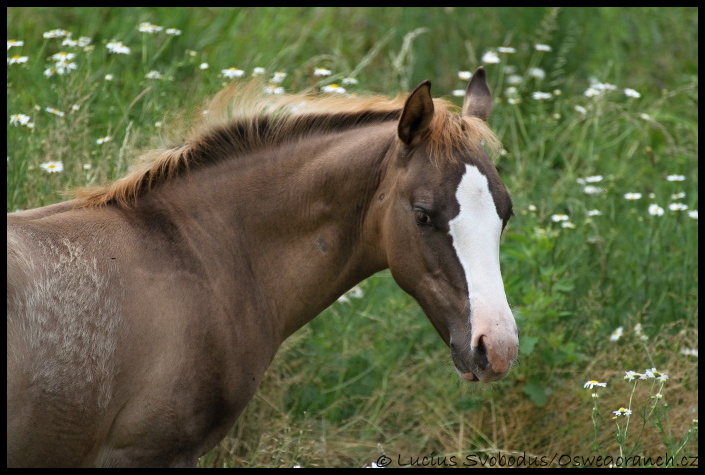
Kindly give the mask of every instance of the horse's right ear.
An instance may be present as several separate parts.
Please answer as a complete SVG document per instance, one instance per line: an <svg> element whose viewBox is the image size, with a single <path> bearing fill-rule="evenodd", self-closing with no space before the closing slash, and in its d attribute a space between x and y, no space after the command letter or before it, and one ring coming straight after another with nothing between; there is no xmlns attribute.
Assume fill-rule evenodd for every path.
<svg viewBox="0 0 705 475"><path fill-rule="evenodd" d="M409 96L406 101L398 124L398 136L404 144L411 146L417 145L427 134L434 112L434 106L430 91L431 82L427 80L421 83Z"/></svg>
<svg viewBox="0 0 705 475"><path fill-rule="evenodd" d="M484 67L478 67L472 76L467 88L463 106L463 115L468 116L475 116L487 122L492 108L492 100L491 93L487 84Z"/></svg>

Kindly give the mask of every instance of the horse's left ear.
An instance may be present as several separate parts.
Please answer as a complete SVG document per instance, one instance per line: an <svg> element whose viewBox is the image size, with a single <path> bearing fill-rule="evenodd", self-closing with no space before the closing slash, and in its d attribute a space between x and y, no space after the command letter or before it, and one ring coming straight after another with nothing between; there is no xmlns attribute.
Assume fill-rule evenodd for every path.
<svg viewBox="0 0 705 475"><path fill-rule="evenodd" d="M419 84L406 100L398 125L398 136L404 144L412 146L416 145L425 137L434 114L434 106L430 91L431 82L427 80Z"/></svg>
<svg viewBox="0 0 705 475"><path fill-rule="evenodd" d="M492 107L492 97L486 79L485 71L483 67L478 67L473 75L467 88L463 106L463 115L477 117L485 121L489 118Z"/></svg>

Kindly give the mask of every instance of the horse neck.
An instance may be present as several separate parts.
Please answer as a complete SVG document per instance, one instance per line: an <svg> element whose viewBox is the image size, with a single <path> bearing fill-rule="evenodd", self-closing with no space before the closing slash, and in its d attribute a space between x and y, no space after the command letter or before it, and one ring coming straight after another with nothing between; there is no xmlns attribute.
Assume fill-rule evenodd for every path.
<svg viewBox="0 0 705 475"><path fill-rule="evenodd" d="M197 234L187 239L207 246L217 258L216 272L234 280L240 289L229 289L235 292L257 292L264 308L254 313L271 313L274 329L281 341L313 318L359 281L387 267L385 254L379 245L380 212L371 210L379 184L384 174L395 135L393 126L384 124L336 134L307 139L275 149L235 158L193 173L192 177L182 181L183 187L166 188L168 196L160 202L172 205L174 215L188 216L190 230Z"/></svg>

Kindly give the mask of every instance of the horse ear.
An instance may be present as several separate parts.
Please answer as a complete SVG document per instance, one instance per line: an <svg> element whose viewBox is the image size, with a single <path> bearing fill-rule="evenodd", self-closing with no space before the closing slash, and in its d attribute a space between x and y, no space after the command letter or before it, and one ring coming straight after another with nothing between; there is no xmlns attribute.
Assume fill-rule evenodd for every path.
<svg viewBox="0 0 705 475"><path fill-rule="evenodd" d="M475 116L487 122L492 108L492 100L491 93L487 84L485 71L483 67L478 67L471 79L467 88L463 106L463 114L467 116Z"/></svg>
<svg viewBox="0 0 705 475"><path fill-rule="evenodd" d="M434 113L434 106L430 91L431 82L427 80L419 84L406 100L398 125L398 136L404 144L412 146L418 144L425 136L427 132Z"/></svg>

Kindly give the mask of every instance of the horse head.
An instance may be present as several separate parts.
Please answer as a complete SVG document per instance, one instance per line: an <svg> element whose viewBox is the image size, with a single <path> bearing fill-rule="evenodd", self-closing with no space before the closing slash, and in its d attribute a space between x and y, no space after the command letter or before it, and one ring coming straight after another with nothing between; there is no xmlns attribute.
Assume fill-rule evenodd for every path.
<svg viewBox="0 0 705 475"><path fill-rule="evenodd" d="M508 372L518 352L518 330L506 298L500 270L499 249L501 234L512 212L511 199L494 165L481 144L483 134L475 131L485 128L493 104L483 68L478 68L468 86L461 116L455 116L455 123L437 116L428 81L421 83L407 98L398 123L398 144L392 166L396 169L384 183L389 195L383 229L388 262L393 276L399 285L417 300L442 338L450 347L453 362L459 375L469 381L489 382L502 379ZM458 135L463 135L464 145L444 143Z"/></svg>

